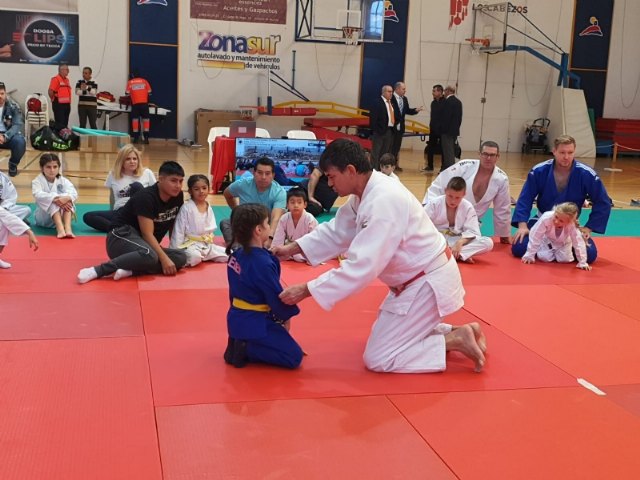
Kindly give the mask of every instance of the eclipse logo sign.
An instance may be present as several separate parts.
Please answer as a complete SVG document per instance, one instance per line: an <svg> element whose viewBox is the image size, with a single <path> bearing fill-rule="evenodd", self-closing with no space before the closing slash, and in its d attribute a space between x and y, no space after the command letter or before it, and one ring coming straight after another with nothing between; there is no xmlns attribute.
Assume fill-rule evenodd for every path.
<svg viewBox="0 0 640 480"><path fill-rule="evenodd" d="M62 31L56 24L46 20L37 20L30 24L26 27L23 34L24 44L29 51L36 57L48 59L53 57L59 53L64 46L65 41L65 37Z"/></svg>

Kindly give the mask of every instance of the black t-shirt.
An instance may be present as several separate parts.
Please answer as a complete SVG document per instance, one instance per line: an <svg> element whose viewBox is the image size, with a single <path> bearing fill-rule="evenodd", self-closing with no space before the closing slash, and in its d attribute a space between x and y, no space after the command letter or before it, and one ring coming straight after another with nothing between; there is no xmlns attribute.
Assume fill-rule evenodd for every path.
<svg viewBox="0 0 640 480"><path fill-rule="evenodd" d="M182 192L176 197L170 198L167 202L163 202L160 197L157 183L134 194L124 206L116 211L111 226L112 229L122 226L128 225L140 232L140 228L138 220L138 216L152 219L154 223L154 236L159 243L165 235L173 226L179 210L184 202L184 197Z"/></svg>

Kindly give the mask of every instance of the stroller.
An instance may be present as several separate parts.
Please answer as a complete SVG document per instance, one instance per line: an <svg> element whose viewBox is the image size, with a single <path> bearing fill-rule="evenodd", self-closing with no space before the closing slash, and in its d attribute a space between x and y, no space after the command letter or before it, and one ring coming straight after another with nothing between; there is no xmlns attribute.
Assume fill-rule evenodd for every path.
<svg viewBox="0 0 640 480"><path fill-rule="evenodd" d="M547 139L547 132L551 121L547 118L537 118L533 122L525 124L525 143L522 144L522 153L528 153L537 151L541 151L546 155L549 151L546 141Z"/></svg>

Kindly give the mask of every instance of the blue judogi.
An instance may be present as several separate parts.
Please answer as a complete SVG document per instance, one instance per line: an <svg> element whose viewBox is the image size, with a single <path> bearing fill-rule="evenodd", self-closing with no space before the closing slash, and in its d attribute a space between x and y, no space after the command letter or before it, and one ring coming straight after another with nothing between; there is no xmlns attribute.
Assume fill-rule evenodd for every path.
<svg viewBox="0 0 640 480"><path fill-rule="evenodd" d="M519 222L528 222L530 228L544 212L551 210L555 205L565 202L574 202L580 211L588 194L592 206L592 211L585 226L589 228L594 232L604 234L611 211L611 201L601 180L595 171L586 165L574 159L566 188L562 192L558 192L553 173L555 162L554 158L533 166L529 173L514 210L512 218L512 226L517 227ZM526 251L528 242L528 235L521 243L517 243L512 246L512 251L515 257L522 257ZM592 263L597 257L597 251L592 237L587 246L587 257L588 263ZM537 216L530 219L532 206L536 199L538 212Z"/></svg>
<svg viewBox="0 0 640 480"><path fill-rule="evenodd" d="M261 248L252 248L247 252L242 247L230 255L227 270L231 305L227 317L228 334L233 339L247 341L246 351L249 361L272 364L294 369L301 363L303 352L298 344L278 321L285 321L298 314L301 310L295 305L285 305L278 296L283 290L280 281L280 262L268 250Z"/></svg>

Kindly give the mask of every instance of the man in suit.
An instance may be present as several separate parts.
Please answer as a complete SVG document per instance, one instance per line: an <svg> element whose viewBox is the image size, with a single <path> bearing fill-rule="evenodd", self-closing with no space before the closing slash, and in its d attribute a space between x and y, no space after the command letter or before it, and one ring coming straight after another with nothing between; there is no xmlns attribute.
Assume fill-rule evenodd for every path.
<svg viewBox="0 0 640 480"><path fill-rule="evenodd" d="M406 91L406 87L405 83L400 81L395 83L394 88L394 92L391 100L394 107L397 120L396 126L393 131L393 142L391 152L395 157L397 162L395 170L401 173L402 169L399 164L399 154L405 129L405 115L415 115L424 109L423 105L417 108L411 108L408 100L405 95Z"/></svg>
<svg viewBox="0 0 640 480"><path fill-rule="evenodd" d="M462 120L463 109L461 101L455 95L456 90L454 86L448 85L444 91L445 100L443 105L441 138L442 154L442 164L441 171L451 166L455 163L455 145L457 138L460 134L460 127Z"/></svg>
<svg viewBox="0 0 640 480"><path fill-rule="evenodd" d="M435 84L432 89L432 93L433 99L431 103L430 110L429 138L427 146L425 148L425 152L427 164L421 171L425 173L429 173L434 171L434 155L441 150L440 140L442 125L442 112L444 103L443 86L439 84Z"/></svg>
<svg viewBox="0 0 640 480"><path fill-rule="evenodd" d="M375 100L370 112L370 127L372 131L372 146L371 159L373 168L379 171L379 160L382 155L386 153L390 153L393 145L394 134L393 131L397 123L396 116L391 100L393 93L393 88L389 85L383 85L381 92L381 97Z"/></svg>

